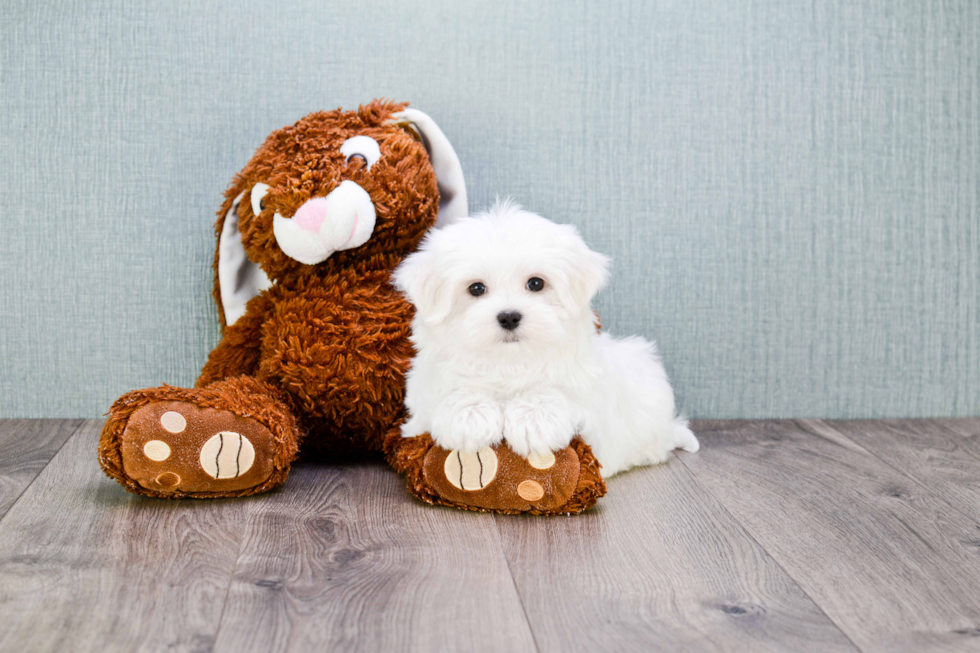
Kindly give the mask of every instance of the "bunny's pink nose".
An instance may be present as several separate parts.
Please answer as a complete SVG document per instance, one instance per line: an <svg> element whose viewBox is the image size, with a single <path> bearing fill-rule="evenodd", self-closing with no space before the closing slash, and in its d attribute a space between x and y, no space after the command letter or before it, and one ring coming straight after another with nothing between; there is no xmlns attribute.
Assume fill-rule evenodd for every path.
<svg viewBox="0 0 980 653"><path fill-rule="evenodd" d="M317 234L327 214L327 199L322 197L309 200L303 204L295 214L292 219L300 228Z"/></svg>

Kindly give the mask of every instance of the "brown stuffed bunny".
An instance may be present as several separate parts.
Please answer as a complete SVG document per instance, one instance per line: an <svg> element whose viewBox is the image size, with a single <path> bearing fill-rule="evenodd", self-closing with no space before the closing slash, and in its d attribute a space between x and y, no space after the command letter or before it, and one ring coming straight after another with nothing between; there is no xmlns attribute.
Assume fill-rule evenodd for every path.
<svg viewBox="0 0 980 653"><path fill-rule="evenodd" d="M467 214L466 190L458 158L443 133L427 115L404 104L376 101L352 111L317 112L271 134L227 191L218 219L214 293L224 334L192 390L166 386L127 393L115 402L101 436L99 458L104 471L134 493L170 498L243 496L266 491L284 482L302 441L304 451L333 456L381 452L387 443L388 458L409 476L409 488L429 502L439 493L421 481L422 459L413 465L420 442L401 442L395 435L403 417L404 380L413 352L409 339L413 307L388 283L391 272L432 227ZM528 465L519 459L511 472L520 476ZM466 501L439 500L468 508ZM579 456L569 466L579 467Z"/></svg>

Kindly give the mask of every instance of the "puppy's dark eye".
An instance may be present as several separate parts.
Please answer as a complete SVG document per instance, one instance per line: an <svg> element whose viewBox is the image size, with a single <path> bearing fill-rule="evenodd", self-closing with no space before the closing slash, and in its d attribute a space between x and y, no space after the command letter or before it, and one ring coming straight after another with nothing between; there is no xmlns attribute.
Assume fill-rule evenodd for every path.
<svg viewBox="0 0 980 653"><path fill-rule="evenodd" d="M350 163L357 159L361 160L365 168L369 166L367 158L362 154L358 153L354 153L347 157L347 163Z"/></svg>
<svg viewBox="0 0 980 653"><path fill-rule="evenodd" d="M531 277L526 284L527 289L533 292L538 292L543 289L545 284L544 280L538 277Z"/></svg>
<svg viewBox="0 0 980 653"><path fill-rule="evenodd" d="M468 291L472 296L477 297L482 295L486 293L487 289L485 285L481 282L475 282L468 287Z"/></svg>

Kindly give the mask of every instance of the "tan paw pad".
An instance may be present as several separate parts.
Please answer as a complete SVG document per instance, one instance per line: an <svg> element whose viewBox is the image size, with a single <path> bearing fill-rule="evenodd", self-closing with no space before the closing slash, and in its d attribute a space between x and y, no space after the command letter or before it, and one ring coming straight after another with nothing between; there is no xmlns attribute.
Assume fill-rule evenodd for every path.
<svg viewBox="0 0 980 653"><path fill-rule="evenodd" d="M144 455L151 460L159 462L163 461L169 458L171 454L171 448L167 443L160 440L152 440L147 442L143 447Z"/></svg>
<svg viewBox="0 0 980 653"><path fill-rule="evenodd" d="M536 454L532 454L528 458L529 465L535 469L544 470L551 468L555 464L556 460L554 453L548 452L542 455Z"/></svg>
<svg viewBox="0 0 980 653"><path fill-rule="evenodd" d="M185 430L187 423L185 417L179 413L174 411L169 411L160 416L160 422L162 427L169 432L175 434L183 432Z"/></svg>
<svg viewBox="0 0 980 653"><path fill-rule="evenodd" d="M180 484L181 478L178 474L171 472L165 472L156 477L156 482L162 486L167 487L175 487Z"/></svg>
<svg viewBox="0 0 980 653"><path fill-rule="evenodd" d="M236 432L225 431L215 435L206 442L200 452L200 463L203 470L211 477L217 479L227 479L236 478L249 470L254 462L255 458L255 450L249 439Z"/></svg>
<svg viewBox="0 0 980 653"><path fill-rule="evenodd" d="M473 491L482 489L492 482L497 473L498 461L496 453L490 448L485 448L475 453L466 453L458 451L453 451L445 458L444 471L447 479L455 488L468 491Z"/></svg>
<svg viewBox="0 0 980 653"><path fill-rule="evenodd" d="M526 501L533 502L540 500L544 495L544 490L541 484L532 480L525 480L518 485L517 492L520 497Z"/></svg>

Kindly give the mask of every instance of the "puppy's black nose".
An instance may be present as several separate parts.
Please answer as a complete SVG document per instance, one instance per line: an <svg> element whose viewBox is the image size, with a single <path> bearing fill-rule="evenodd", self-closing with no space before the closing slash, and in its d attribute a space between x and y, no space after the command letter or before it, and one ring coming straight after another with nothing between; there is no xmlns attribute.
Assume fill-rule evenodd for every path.
<svg viewBox="0 0 980 653"><path fill-rule="evenodd" d="M497 316L497 320L501 327L507 330L513 330L517 328L521 320L522 316L520 312L514 311L505 311L499 313Z"/></svg>

